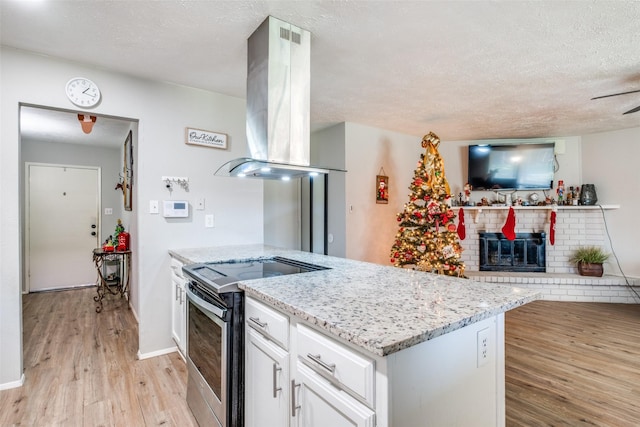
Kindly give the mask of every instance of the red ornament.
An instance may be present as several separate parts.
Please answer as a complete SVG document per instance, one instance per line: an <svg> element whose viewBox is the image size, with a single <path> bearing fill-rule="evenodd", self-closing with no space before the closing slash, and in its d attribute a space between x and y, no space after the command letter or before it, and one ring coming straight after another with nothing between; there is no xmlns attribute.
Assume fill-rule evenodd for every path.
<svg viewBox="0 0 640 427"><path fill-rule="evenodd" d="M452 223L449 223L447 227L448 231L453 232L455 232L457 229L456 225Z"/></svg>

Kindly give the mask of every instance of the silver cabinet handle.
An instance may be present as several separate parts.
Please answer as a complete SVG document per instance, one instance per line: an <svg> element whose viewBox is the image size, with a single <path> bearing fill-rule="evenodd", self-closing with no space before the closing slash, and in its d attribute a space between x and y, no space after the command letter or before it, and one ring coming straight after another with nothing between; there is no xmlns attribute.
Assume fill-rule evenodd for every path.
<svg viewBox="0 0 640 427"><path fill-rule="evenodd" d="M282 387L277 387L277 375L279 371L282 371L282 368L277 365L277 363L273 363L273 399L277 398L277 392L282 390Z"/></svg>
<svg viewBox="0 0 640 427"><path fill-rule="evenodd" d="M321 354L313 355L310 353L308 353L307 356L310 359L328 371L332 374L336 373L335 372L336 365L334 363L330 364L322 360L321 359Z"/></svg>
<svg viewBox="0 0 640 427"><path fill-rule="evenodd" d="M263 329L267 327L267 323L265 322L266 323L261 322L259 318L249 317L250 322L251 321L261 328L263 328Z"/></svg>
<svg viewBox="0 0 640 427"><path fill-rule="evenodd" d="M295 392L296 387L300 387L301 384L295 384L295 380L291 380L291 416L294 417L296 416L296 411L301 408L301 406L296 404Z"/></svg>

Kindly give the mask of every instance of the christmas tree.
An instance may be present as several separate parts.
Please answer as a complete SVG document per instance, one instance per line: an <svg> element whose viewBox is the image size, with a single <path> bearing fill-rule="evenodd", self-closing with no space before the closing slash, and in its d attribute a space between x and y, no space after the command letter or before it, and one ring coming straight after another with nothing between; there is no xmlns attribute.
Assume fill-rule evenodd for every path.
<svg viewBox="0 0 640 427"><path fill-rule="evenodd" d="M451 200L450 189L444 173L444 163L438 151L440 139L432 131L422 139L422 147L427 150L421 155L410 186L409 202L404 205L404 211L398 214L399 229L391 253L391 262L396 266L447 275L464 277L464 264L460 259L462 249L460 245L454 220L456 216L451 208Z"/></svg>

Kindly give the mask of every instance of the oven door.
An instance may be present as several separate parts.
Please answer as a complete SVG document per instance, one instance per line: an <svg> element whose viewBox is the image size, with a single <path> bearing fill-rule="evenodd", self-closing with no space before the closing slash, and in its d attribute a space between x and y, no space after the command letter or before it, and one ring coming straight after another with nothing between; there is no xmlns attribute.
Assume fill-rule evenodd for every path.
<svg viewBox="0 0 640 427"><path fill-rule="evenodd" d="M228 323L224 321L227 309L214 299L204 293L198 291L198 287L191 281L187 286L187 349L188 381L187 400L196 417L201 425L214 425L207 407L202 405L202 399L214 414L217 422L222 426L226 427L228 406L227 387Z"/></svg>

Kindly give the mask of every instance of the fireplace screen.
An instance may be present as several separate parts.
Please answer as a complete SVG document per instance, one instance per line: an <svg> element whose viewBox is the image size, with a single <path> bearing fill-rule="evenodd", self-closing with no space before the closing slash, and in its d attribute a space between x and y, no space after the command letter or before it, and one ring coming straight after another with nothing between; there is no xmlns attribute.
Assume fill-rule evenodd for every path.
<svg viewBox="0 0 640 427"><path fill-rule="evenodd" d="M480 256L479 271L500 271L523 272L545 272L545 247L546 233L542 232L538 233L516 233L516 238L512 241L508 240L502 233L479 232L479 238Z"/></svg>

